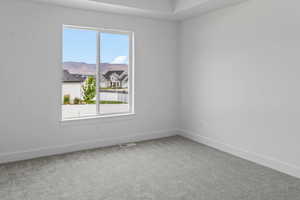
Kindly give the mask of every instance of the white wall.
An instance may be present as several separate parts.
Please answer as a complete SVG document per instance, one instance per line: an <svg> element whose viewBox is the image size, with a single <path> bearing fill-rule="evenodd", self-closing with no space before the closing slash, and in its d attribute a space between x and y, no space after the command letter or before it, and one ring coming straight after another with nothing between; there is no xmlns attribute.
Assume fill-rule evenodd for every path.
<svg viewBox="0 0 300 200"><path fill-rule="evenodd" d="M62 103L64 99L64 95L70 95L71 102L72 100L73 102L74 98L79 98L81 99L82 98L82 94L81 90L82 86L82 83L73 82L69 83L71 82L67 83L63 83L62 86L62 96L61 94L62 101Z"/></svg>
<svg viewBox="0 0 300 200"><path fill-rule="evenodd" d="M237 6L224 9L186 21L181 24L181 69L180 73L181 83L181 127L196 137L204 139L213 143L241 150L257 157L252 160L267 159L269 165L278 164L277 169L290 167L289 173L297 172L300 177L300 128L299 124L300 110L300 81L299 77L300 71L300 61L299 57L300 47L300 1L251 0Z"/></svg>
<svg viewBox="0 0 300 200"><path fill-rule="evenodd" d="M177 26L176 22L159 21L136 17L105 14L53 6L25 1L5 0L0 2L0 22L1 26L0 37L0 53L1 57L0 78L1 101L0 108L0 162L11 157L12 152L21 152L25 154L13 154L17 160L33 150L40 150L44 152L53 153L77 148L76 144L83 144L79 147L86 148L90 142L105 141L114 141L114 139L148 137L144 136L154 133L161 133L166 130L174 129L176 123L177 105L175 101L166 103L165 99L173 99L176 94L176 70ZM99 119L63 124L59 123L60 115L61 91L61 54L62 28L63 24L131 30L135 32L136 64L135 70L136 74L135 85L135 107L136 115L119 119ZM40 153L33 153L34 157ZM52 147L56 149L60 147L56 152Z"/></svg>

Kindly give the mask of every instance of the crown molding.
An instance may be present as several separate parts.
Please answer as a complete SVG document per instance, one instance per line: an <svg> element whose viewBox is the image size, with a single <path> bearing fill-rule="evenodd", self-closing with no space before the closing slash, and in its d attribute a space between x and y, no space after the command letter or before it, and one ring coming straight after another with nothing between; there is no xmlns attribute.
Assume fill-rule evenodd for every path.
<svg viewBox="0 0 300 200"><path fill-rule="evenodd" d="M150 9L143 7L139 7L130 5L123 2L122 4L112 3L106 3L110 1L106 0L105 2L100 0L33 0L31 1L42 3L52 4L67 7L81 9L112 13L129 15L140 16L150 18L170 20L176 21L180 21L199 15L219 9L225 7L237 4L247 1L248 0L193 0L185 1L190 3L185 4L182 0L167 0L173 2L173 4L170 4L170 9Z"/></svg>

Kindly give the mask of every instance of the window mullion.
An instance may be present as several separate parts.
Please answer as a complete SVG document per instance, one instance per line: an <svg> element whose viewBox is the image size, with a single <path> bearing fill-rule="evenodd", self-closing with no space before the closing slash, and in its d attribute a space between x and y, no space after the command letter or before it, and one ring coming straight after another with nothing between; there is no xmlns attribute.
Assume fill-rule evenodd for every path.
<svg viewBox="0 0 300 200"><path fill-rule="evenodd" d="M133 53L134 43L133 33L130 34L129 43L129 55L128 72L129 77L128 80L128 86L129 104L130 112L134 112L134 106L133 108L134 102L134 68L133 69L134 61L134 57Z"/></svg>
<svg viewBox="0 0 300 200"><path fill-rule="evenodd" d="M97 43L96 48L97 46L96 64L96 109L97 115L100 115L100 72L101 74L100 69L100 61L101 63L100 56L100 37L101 33L99 32L97 32Z"/></svg>

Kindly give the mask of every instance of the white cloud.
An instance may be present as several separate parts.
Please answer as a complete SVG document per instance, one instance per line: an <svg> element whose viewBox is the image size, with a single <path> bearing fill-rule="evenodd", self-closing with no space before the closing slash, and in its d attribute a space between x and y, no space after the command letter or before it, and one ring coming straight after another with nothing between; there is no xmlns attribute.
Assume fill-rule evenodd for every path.
<svg viewBox="0 0 300 200"><path fill-rule="evenodd" d="M126 56L119 56L115 58L114 59L111 63L112 64L128 64L128 57Z"/></svg>

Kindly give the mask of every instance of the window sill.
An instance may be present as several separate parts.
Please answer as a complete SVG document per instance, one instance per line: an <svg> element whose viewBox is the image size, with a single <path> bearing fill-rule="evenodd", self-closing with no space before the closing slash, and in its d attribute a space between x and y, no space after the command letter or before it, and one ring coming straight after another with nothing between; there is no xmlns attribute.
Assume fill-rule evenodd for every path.
<svg viewBox="0 0 300 200"><path fill-rule="evenodd" d="M122 120L131 119L128 117L132 117L136 115L135 113L119 113L115 114L103 115L92 116L76 118L67 119L63 119L59 122L63 125L63 124L76 123L85 121L98 120L112 121L117 120Z"/></svg>

